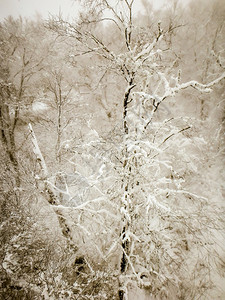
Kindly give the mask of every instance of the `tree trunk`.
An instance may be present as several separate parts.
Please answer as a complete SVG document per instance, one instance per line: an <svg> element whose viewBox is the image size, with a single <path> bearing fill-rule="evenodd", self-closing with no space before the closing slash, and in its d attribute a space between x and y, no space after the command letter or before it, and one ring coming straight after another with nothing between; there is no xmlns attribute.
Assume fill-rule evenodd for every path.
<svg viewBox="0 0 225 300"><path fill-rule="evenodd" d="M129 100L130 94L133 87L134 87L133 82L134 78L131 78L127 89L124 96L123 111L123 119L124 141L124 145L123 154L124 158L123 163L123 170L124 176L122 184L123 193L122 204L122 223L123 223L120 237L121 239L122 255L120 263L120 273L122 277L125 276L128 268L128 258L130 254L130 241L127 233L129 230L131 220L130 219L130 215L131 195L130 191L131 187L129 182L130 180L132 170L129 164L129 155L127 147L127 143L129 135L129 129L127 121L127 117ZM123 300L126 296L126 289L122 279L119 283L119 300Z"/></svg>
<svg viewBox="0 0 225 300"><path fill-rule="evenodd" d="M44 183L45 190L49 196L48 201L51 204L59 204L54 192L47 180L48 178L48 172L46 164L43 156L40 149L34 132L31 124L29 122L29 131L31 136L31 140L33 145L33 151L40 166L41 170L41 178Z"/></svg>
<svg viewBox="0 0 225 300"><path fill-rule="evenodd" d="M9 110L7 105L3 103L0 107L0 122L1 132L0 136L2 143L3 147L11 165L13 169L15 176L16 183L16 187L20 187L20 178L19 165L18 160L16 154L16 146L15 142L14 131L15 127L13 128L12 129L11 123Z"/></svg>

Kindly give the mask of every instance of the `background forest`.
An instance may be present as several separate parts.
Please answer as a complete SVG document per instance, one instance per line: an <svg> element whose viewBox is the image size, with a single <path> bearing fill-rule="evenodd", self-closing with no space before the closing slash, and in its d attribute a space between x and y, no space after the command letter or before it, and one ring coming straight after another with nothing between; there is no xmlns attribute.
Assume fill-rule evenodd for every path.
<svg viewBox="0 0 225 300"><path fill-rule="evenodd" d="M142 0L143 10L137 13L134 9L135 0L82 0L83 9L75 23L65 20L60 16L52 16L47 20L38 19L34 20L6 18L0 25L0 164L0 237L0 279L2 299L127 299L225 299L224 220L224 148L225 6L223 0L193 1L184 7L177 1L171 1L171 5L160 11L154 10L147 0Z"/></svg>

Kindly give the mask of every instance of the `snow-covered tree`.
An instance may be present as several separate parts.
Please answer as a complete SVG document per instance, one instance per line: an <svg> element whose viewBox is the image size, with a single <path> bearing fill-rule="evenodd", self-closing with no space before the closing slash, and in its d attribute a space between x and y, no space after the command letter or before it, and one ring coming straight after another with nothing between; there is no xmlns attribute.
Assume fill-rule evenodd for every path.
<svg viewBox="0 0 225 300"><path fill-rule="evenodd" d="M216 211L212 202L201 194L201 189L195 192L186 189L188 174L197 174L203 167L205 161L198 161L203 151L205 142L204 138L192 136L196 123L190 118L175 116L168 118L160 116L159 112L164 103L171 103L171 98L178 102L177 94L184 90L192 88L201 93L210 93L213 86L221 83L225 76L224 71L204 84L195 80L183 81L180 70L176 68L177 62L176 54L171 47L171 35L175 33L182 24L173 24L159 21L152 25L151 31L138 27L133 16L133 8L135 1L121 1L116 4L106 0L86 2L87 14L82 14L78 25L69 23L57 18L50 21L49 26L60 35L74 38L79 47L80 55L92 56L101 61L123 81L124 91L120 103L122 122L118 145L114 144L111 150L112 155L98 154L103 163L96 173L101 175L103 171L112 169L114 181L112 190L108 189L109 195L101 189L102 197L115 203L120 217L120 233L117 242L121 250L119 285L119 299L126 299L130 282L136 281L140 287L148 288L151 296L168 297L168 293L176 294L180 297L184 297L187 290L192 289L194 298L198 286L204 292L210 288L209 270L206 265L200 281L193 282L192 277L194 269L206 256L211 259L210 252L205 245L206 252L189 264L185 264L199 251L198 243L207 245L211 243L206 238L213 229L208 228L207 223L210 217L218 223ZM115 25L118 39L122 44L117 48L113 47L99 30L102 26L98 23L111 21L113 25L105 25L106 30ZM89 182L92 186L99 187L99 175ZM92 146L96 148L103 140L95 139ZM189 278L185 281L182 274L186 268ZM89 162L95 158L92 150ZM90 180L89 176L84 177ZM89 151L91 147L89 142Z"/></svg>
<svg viewBox="0 0 225 300"><path fill-rule="evenodd" d="M207 8L200 0L198 4L193 3L185 9L175 0L166 10L154 11L147 1L141 1L146 7L136 15L135 8L139 1L83 0L84 8L78 21L74 24L65 21L60 17L53 17L47 24L10 20L1 24L2 39L0 47L2 68L0 97L1 157L0 187L1 221L1 296L53 299L183 299L219 299L223 293L222 279L224 270L223 259L223 169L222 165L224 144L221 138L223 126L222 115L224 72L222 42L222 11L219 0L211 1ZM212 26L206 24L206 20L212 20ZM198 28L195 18L201 20ZM13 149L10 138L10 133L13 138Z"/></svg>

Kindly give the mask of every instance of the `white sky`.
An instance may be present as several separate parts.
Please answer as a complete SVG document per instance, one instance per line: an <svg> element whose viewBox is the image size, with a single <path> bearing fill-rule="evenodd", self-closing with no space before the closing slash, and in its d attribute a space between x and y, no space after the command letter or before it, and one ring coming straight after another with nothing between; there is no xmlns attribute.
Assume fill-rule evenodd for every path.
<svg viewBox="0 0 225 300"><path fill-rule="evenodd" d="M20 15L24 17L29 17L34 18L37 12L44 18L47 18L49 14L58 14L60 9L64 17L69 17L76 16L76 13L79 8L78 4L71 0L0 0L0 21L12 14L13 17L19 17ZM158 8L164 5L170 1L168 0L147 0L152 3L153 3L154 7ZM136 0L138 5L141 6L141 0Z"/></svg>
<svg viewBox="0 0 225 300"><path fill-rule="evenodd" d="M45 18L47 18L49 14L49 13L54 14L58 14L60 9L62 11L64 16L69 16L72 12L76 11L76 4L70 0L0 0L0 21L1 21L6 17L10 15L14 17L22 16L25 17L29 17L34 18L37 12Z"/></svg>

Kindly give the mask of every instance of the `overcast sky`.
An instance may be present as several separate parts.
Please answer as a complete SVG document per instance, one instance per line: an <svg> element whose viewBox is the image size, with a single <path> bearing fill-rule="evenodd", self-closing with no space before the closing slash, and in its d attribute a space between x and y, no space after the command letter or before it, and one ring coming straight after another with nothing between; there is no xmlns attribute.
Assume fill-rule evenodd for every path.
<svg viewBox="0 0 225 300"><path fill-rule="evenodd" d="M76 16L76 12L79 8L78 4L74 1L70 0L0 0L0 22L6 17L10 15L14 17L22 16L25 17L29 17L34 18L37 13L41 14L44 19L48 17L49 13L54 14L58 14L60 9L64 17L72 16ZM152 3L157 8L168 3L168 0L147 0ZM136 0L141 8L141 0ZM185 1L187 0L182 0Z"/></svg>
<svg viewBox="0 0 225 300"><path fill-rule="evenodd" d="M29 17L34 18L36 14L37 13L41 14L44 18L47 18L49 13L54 14L58 14L60 9L62 11L64 16L67 16L76 11L77 5L71 0L0 0L0 20L2 20L6 17L10 15L14 17L22 16L25 17Z"/></svg>

